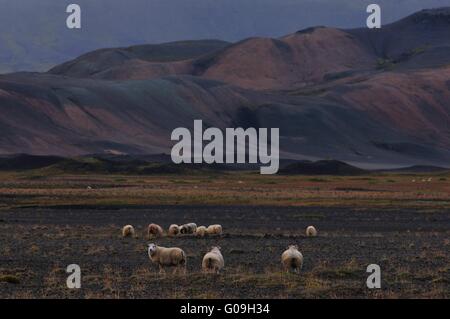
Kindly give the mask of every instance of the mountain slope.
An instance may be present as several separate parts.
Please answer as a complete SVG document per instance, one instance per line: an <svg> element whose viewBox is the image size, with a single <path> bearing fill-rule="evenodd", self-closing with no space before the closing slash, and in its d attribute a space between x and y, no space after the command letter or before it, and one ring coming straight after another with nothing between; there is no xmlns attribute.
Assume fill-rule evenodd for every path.
<svg viewBox="0 0 450 319"><path fill-rule="evenodd" d="M369 77L365 82L337 84L319 94L306 96L299 93L269 93L249 91L219 82L193 77L171 77L153 80L112 82L84 79L76 79L44 74L17 74L0 78L0 106L3 113L8 115L0 119L1 134L0 139L0 153L13 153L52 154L69 156L95 153L130 154L169 153L171 145L170 136L172 130L177 127L192 127L194 119L202 119L206 126L225 127L279 127L282 158L305 158L310 159L333 158L361 164L394 165L405 165L415 163L441 165L450 158L449 141L450 134L446 128L450 113L447 93L426 96L428 104L417 104L417 115L408 110L408 98L413 104L416 97L411 97L408 91L384 87L387 78L399 76L394 73L383 73L376 77ZM426 90L442 90L450 71L446 68L431 86L425 75L420 74L424 81L415 80L416 85L427 85ZM395 106L384 107L385 103L393 100ZM410 85L400 77L401 85ZM377 100L377 96L385 94L385 99ZM424 129L417 129L416 125L422 125ZM404 121L411 116L411 123Z"/></svg>
<svg viewBox="0 0 450 319"><path fill-rule="evenodd" d="M130 53L131 49L112 49L97 51L80 57L50 70L52 74L109 80L133 80L151 79L171 75L195 75L253 89L277 89L308 84L313 84L322 80L325 75L352 70L371 69L376 65L376 57L369 52L360 42L357 38L341 30L320 27L306 30L278 39L260 38L251 38L231 45L221 42L199 42L194 44L207 48L195 52L202 53L197 57L192 54L182 56L178 59L156 59L139 56ZM166 52L170 58L180 46L183 51L185 44L180 45L166 44L151 47L152 50Z"/></svg>
<svg viewBox="0 0 450 319"><path fill-rule="evenodd" d="M51 75L26 73L0 77L0 106L2 113L8 115L0 118L0 153L10 153L55 154L66 155L109 152L140 153L162 153L170 143L170 131L176 127L192 125L191 118L208 118L209 123L221 126L228 120L230 112L245 101L238 93L219 83L207 80L172 78L148 81L128 81L117 83L106 81L82 80Z"/></svg>
<svg viewBox="0 0 450 319"><path fill-rule="evenodd" d="M319 27L305 30L277 39L253 38L230 45L222 42L192 42L124 49L110 49L94 52L57 67L49 73L22 73L0 76L0 154L23 153L70 156L95 153L134 154L169 153L171 145L170 134L177 127L192 127L194 119L202 119L205 126L225 127L280 127L281 158L314 160L328 158L349 162L362 166L379 168L419 164L424 165L447 166L450 159L450 67L445 63L450 56L434 54L446 50L450 27L449 10L440 10L421 12L380 30L340 30ZM408 41L404 42L392 35L393 29L408 34ZM428 45L425 51L413 49L423 44Z"/></svg>
<svg viewBox="0 0 450 319"><path fill-rule="evenodd" d="M326 81L331 77L383 69L391 69L406 70L442 66L450 63L450 8L420 11L397 22L372 30L366 28L346 30L321 27L311 28L280 38L252 38L233 44L216 41L183 42L124 49L120 48L96 51L52 69L49 73L71 76L111 80L148 79L171 75L194 75L216 80L251 89L269 89L274 90L313 85Z"/></svg>
<svg viewBox="0 0 450 319"><path fill-rule="evenodd" d="M355 36L376 54L379 58L406 65L411 68L440 66L450 62L450 8L439 8L441 9L423 10L411 15L397 22L384 26L378 30L370 30L366 28L351 30L347 31Z"/></svg>
<svg viewBox="0 0 450 319"><path fill-rule="evenodd" d="M80 0L74 1L82 7L82 30L70 30L65 27L66 8L70 1L45 0L0 0L0 73L23 71L45 71L54 66L85 53L99 48L120 47L138 44L168 42L183 39L223 39L229 41L237 41L253 35L272 37L322 23L349 28L360 25L366 19L365 5L363 1L347 0L332 1L328 0L258 0L255 7L255 0L158 0L134 0L130 1L116 0ZM448 0L410 0L406 1L378 0L383 9L383 21L394 21L410 12L416 11L426 7L436 7L449 4Z"/></svg>
<svg viewBox="0 0 450 319"><path fill-rule="evenodd" d="M172 72L168 69L172 63L167 62L183 61L191 59L216 51L230 44L228 42L216 40L200 40L198 41L184 41L152 45L143 45L124 48L103 49L91 52L81 56L80 57L52 68L49 72L51 74L82 78L85 77L115 79L134 79L147 78L133 73L130 68L136 67L135 73L147 68L149 77L156 77L160 75L168 75L174 73L183 73L181 70ZM151 72L152 66L156 73L152 76ZM158 66L164 70L158 73ZM114 70L122 70L122 74ZM169 65L165 69L164 65Z"/></svg>

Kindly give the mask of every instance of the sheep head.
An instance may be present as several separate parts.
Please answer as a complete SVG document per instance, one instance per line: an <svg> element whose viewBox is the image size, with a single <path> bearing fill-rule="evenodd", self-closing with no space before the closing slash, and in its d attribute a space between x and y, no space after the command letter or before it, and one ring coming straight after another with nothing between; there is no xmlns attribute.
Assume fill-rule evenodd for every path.
<svg viewBox="0 0 450 319"><path fill-rule="evenodd" d="M210 251L219 251L220 253L221 247L219 246L212 246Z"/></svg>
<svg viewBox="0 0 450 319"><path fill-rule="evenodd" d="M148 252L150 256L152 256L156 253L157 249L157 245L153 243L149 244L148 245Z"/></svg>

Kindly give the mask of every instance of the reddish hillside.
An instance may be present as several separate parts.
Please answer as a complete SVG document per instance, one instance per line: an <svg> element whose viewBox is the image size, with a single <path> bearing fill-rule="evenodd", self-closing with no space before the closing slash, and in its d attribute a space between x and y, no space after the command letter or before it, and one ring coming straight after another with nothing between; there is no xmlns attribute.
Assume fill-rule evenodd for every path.
<svg viewBox="0 0 450 319"><path fill-rule="evenodd" d="M358 39L343 31L329 28L313 28L278 39L271 39L257 38L249 39L229 47L205 61L200 60L196 62L196 66L200 66L199 74L205 77L215 79L247 88L258 89L281 89L312 84L322 81L327 74L342 72L351 70L372 69L376 62L376 57L363 47Z"/></svg>
<svg viewBox="0 0 450 319"><path fill-rule="evenodd" d="M214 41L192 42L96 51L52 69L51 74L15 74L0 76L0 153L19 153L73 155L97 153L127 154L169 153L171 144L170 133L176 127L191 127L194 119L202 119L206 125L220 127L280 127L281 157L297 159L318 159L329 158L376 167L422 164L427 165L448 166L450 155L450 63L449 47L450 13L445 9L420 12L379 30L358 29L345 31L327 28L312 28L277 39L252 38L232 45ZM396 31L408 40L396 38Z"/></svg>
<svg viewBox="0 0 450 319"><path fill-rule="evenodd" d="M437 69L425 69L413 71L387 72L378 73L368 78L364 81L359 81L355 83L349 82L345 84L336 86L326 97L351 106L356 110L367 113L371 118L384 123L401 131L409 136L428 141L440 147L450 148L450 91L449 87L450 71L450 66Z"/></svg>
<svg viewBox="0 0 450 319"><path fill-rule="evenodd" d="M153 78L174 73L189 73L189 70L177 70L178 62L193 59L218 50L230 44L228 42L216 40L201 40L197 41L187 41L173 42L161 44L133 46L126 48L114 48L97 50L83 55L71 61L66 62L51 69L49 73L56 75L63 75L73 77L87 78L120 79L139 79L144 77L143 74ZM173 62L174 66L170 66Z"/></svg>
<svg viewBox="0 0 450 319"><path fill-rule="evenodd" d="M49 73L71 76L113 80L130 80L151 79L171 75L195 75L217 80L247 88L256 89L280 89L317 83L327 75L351 70L372 69L376 64L376 57L367 50L356 37L341 30L320 27L306 30L278 39L260 38L251 38L235 44L226 46L222 42L206 47L212 51L200 50L196 51L204 54L200 57L189 58L189 55L178 55L178 59L158 59L151 56L131 54L129 49L115 49L102 50L91 53L52 69ZM179 46L171 48L174 52L178 52ZM161 50L158 46L154 46L153 50Z"/></svg>

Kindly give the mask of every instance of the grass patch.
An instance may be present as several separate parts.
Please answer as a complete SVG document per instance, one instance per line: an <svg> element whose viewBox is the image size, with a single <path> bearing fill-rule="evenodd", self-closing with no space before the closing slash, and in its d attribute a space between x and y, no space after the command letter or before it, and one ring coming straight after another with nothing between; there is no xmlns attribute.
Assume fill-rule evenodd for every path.
<svg viewBox="0 0 450 319"><path fill-rule="evenodd" d="M313 182L329 182L329 180L321 178L309 178L308 181Z"/></svg>
<svg viewBox="0 0 450 319"><path fill-rule="evenodd" d="M0 275L0 282L4 282L12 284L18 284L20 283L20 279L16 276L12 275Z"/></svg>

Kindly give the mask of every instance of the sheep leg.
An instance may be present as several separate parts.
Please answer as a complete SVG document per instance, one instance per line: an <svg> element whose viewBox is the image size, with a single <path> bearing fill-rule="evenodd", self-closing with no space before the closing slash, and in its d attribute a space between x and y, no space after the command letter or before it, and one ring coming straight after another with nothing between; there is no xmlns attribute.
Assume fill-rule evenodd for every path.
<svg viewBox="0 0 450 319"><path fill-rule="evenodd" d="M159 265L159 274L165 274L165 271L162 265Z"/></svg>

